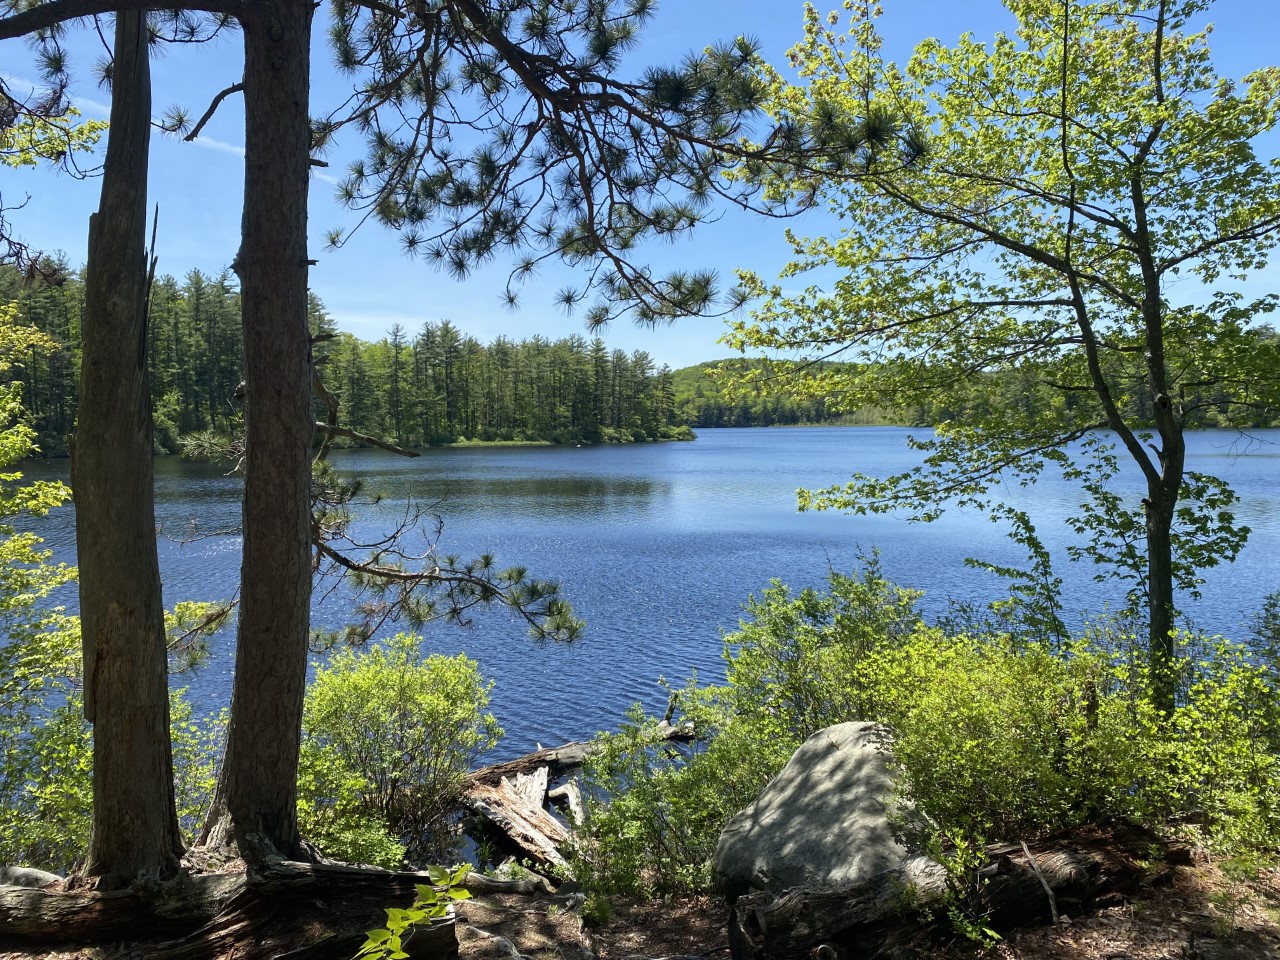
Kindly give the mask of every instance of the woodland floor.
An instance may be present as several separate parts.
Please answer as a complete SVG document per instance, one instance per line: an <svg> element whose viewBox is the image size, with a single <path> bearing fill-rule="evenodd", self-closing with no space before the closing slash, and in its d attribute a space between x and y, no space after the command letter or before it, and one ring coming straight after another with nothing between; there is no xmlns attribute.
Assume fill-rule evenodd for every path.
<svg viewBox="0 0 1280 960"><path fill-rule="evenodd" d="M1230 877L1215 865L1202 863L1166 869L1160 879L1089 915L1064 917L1058 925L1020 930L986 949L946 936L920 940L913 955L922 960L1280 960L1280 869L1265 870L1246 880ZM635 958L727 958L726 903L712 897L693 896L653 902L618 901L604 920L587 924L571 899L540 895L485 895L459 905L460 960L515 960L516 955L533 960L631 960ZM72 950L0 953L0 960L144 960L151 955L147 942ZM301 942L310 939L305 930L295 929ZM221 960L234 960L235 950Z"/></svg>

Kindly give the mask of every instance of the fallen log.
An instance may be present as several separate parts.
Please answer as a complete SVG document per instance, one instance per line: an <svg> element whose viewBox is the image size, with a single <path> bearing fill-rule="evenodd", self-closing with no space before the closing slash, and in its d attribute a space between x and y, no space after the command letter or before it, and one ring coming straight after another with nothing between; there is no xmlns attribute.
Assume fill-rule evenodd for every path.
<svg viewBox="0 0 1280 960"><path fill-rule="evenodd" d="M886 955L918 938L925 928L942 921L936 918L952 902L946 869L926 857L914 857L901 866L844 890L826 891L797 888L778 894L758 893L740 897L732 908L728 929L732 960L811 960L815 955L836 958ZM998 932L1050 918L1053 911L1067 905L1082 909L1115 884L1114 859L1095 850L1059 849L1025 855L1018 844L988 847L988 864L980 872L985 882L968 908L988 927Z"/></svg>
<svg viewBox="0 0 1280 960"><path fill-rule="evenodd" d="M185 875L167 883L107 892L12 886L0 886L0 944L17 943L102 942L124 939L144 929L156 937L181 935L216 917L244 887L244 875L213 874L193 876Z"/></svg>
<svg viewBox="0 0 1280 960"><path fill-rule="evenodd" d="M566 866L566 861L558 848L570 838L569 830L545 809L548 769L544 767L532 775L518 775L515 780L504 777L496 784L479 784L471 788L464 797L465 805L498 828L529 858L540 865Z"/></svg>
<svg viewBox="0 0 1280 960"><path fill-rule="evenodd" d="M396 872L343 864L277 861L252 874L244 890L219 917L180 942L149 951L149 960L204 960L233 955L239 960L265 960L280 957L284 949L293 960L348 960L365 940L365 927L385 923L384 909L393 906L407 907L415 898L417 885L430 883L428 874L420 872ZM452 920L415 929L405 948L411 958L450 960L457 955L456 929ZM313 934L308 938L299 934L309 926Z"/></svg>
<svg viewBox="0 0 1280 960"><path fill-rule="evenodd" d="M385 923L385 907L407 907L415 897L415 885L431 882L424 872L396 872L340 864L276 861L250 873L185 876L169 883L107 893L0 887L0 946L25 949L147 939L147 960L212 960L233 956L240 960L265 960L286 956L294 960L348 960L364 941L364 930ZM409 956L447 960L457 955L456 930L452 921L414 930Z"/></svg>
<svg viewBox="0 0 1280 960"><path fill-rule="evenodd" d="M527 858L542 866L564 867L567 863L559 848L570 838L570 831L547 809L550 783L579 769L600 747L596 742L573 742L554 748L544 748L518 758L475 770L464 779L461 792L462 805L494 826ZM667 742L689 742L695 734L690 724L674 726L664 720L648 732L655 744ZM578 822L584 816L580 795L576 788L561 794L570 806L571 816Z"/></svg>

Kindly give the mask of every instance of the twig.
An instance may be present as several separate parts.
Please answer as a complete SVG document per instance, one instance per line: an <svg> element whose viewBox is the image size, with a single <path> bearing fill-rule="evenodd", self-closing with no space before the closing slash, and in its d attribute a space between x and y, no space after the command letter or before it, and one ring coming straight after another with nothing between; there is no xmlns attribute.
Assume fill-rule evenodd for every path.
<svg viewBox="0 0 1280 960"><path fill-rule="evenodd" d="M1055 926L1059 923L1059 916L1056 901L1056 896L1045 878L1034 857L1031 853L1025 841L1020 841L1021 847L1029 862L1031 867L1046 893L1051 910L1052 921Z"/></svg>
<svg viewBox="0 0 1280 960"><path fill-rule="evenodd" d="M212 118L221 102L228 96L244 90L244 83L240 82L232 85L223 90L216 95L205 112L188 135L184 137L185 141L190 142L196 139L208 121Z"/></svg>

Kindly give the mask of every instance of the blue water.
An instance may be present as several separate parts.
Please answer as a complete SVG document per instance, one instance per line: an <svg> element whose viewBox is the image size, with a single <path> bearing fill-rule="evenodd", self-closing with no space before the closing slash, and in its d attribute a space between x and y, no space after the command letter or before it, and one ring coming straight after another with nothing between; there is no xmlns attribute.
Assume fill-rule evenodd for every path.
<svg viewBox="0 0 1280 960"><path fill-rule="evenodd" d="M666 700L658 678L680 682L694 671L703 679L722 677L721 634L737 626L745 599L777 578L795 586L820 584L829 569L853 571L860 555L878 548L885 571L901 584L926 589L925 610L941 614L952 599L985 602L1004 594L997 577L963 566L966 556L1015 565L1025 559L996 526L977 513L953 512L934 524L918 525L893 516L853 517L832 513L796 513L795 489L840 483L855 471L887 476L916 462L902 428L704 429L695 443L589 447L515 447L431 450L411 461L378 451L345 451L333 456L338 469L361 476L384 499L362 512L358 531L373 533L397 523L410 499L433 507L444 519L440 550L465 557L493 551L501 566L523 564L534 576L558 580L587 627L586 637L570 647L532 644L523 625L501 610L479 611L471 628L427 627L429 645L442 653L467 652L495 682L493 708L508 733L501 752L511 754L612 728L635 700L659 710ZM1225 431L1191 435L1187 468L1226 477L1240 495L1237 517L1254 529L1248 546L1236 564L1209 571L1203 600L1185 606L1198 628L1244 639L1248 618L1280 581L1280 431L1262 431L1250 440ZM239 539L234 533L240 509L240 483L215 467L165 457L157 461L157 514L166 604L185 599L219 599L234 595L239 573ZM1123 588L1093 583L1091 570L1067 563L1060 551L1068 536L1062 520L1076 507L1077 491L1060 481L1044 481L1029 490L1013 487L1003 494L1031 513L1044 540L1058 549L1068 611L1073 617L1119 605ZM229 699L233 637L216 638L210 665L188 683L198 704L213 709ZM39 528L61 559L73 559L74 526L70 508L41 521ZM315 610L316 622L335 627L344 623L350 601L332 596ZM66 463L28 465L28 476L65 477ZM1136 476L1121 479L1125 493L1140 497Z"/></svg>

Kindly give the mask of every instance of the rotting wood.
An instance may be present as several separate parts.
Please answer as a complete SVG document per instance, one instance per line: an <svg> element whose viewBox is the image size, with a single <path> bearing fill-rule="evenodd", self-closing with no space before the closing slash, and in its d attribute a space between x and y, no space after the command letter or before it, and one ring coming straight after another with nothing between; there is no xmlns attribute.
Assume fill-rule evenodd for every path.
<svg viewBox="0 0 1280 960"><path fill-rule="evenodd" d="M778 894L757 893L738 898L729 920L729 940L732 960L808 960L824 945L838 956L870 956L902 946L920 934L932 909L946 904L949 894L947 872L926 857L914 857L899 868L885 872L852 887L832 892L797 888ZM1091 901L1125 879L1116 875L1116 861L1094 850L1054 849L1036 854L1036 872L1016 844L989 847L980 902L973 905L987 925L999 932L1048 918L1049 910L1042 883L1054 891L1056 902L1086 908Z"/></svg>
<svg viewBox="0 0 1280 960"><path fill-rule="evenodd" d="M566 861L558 848L571 836L566 827L545 809L547 769L543 767L541 777L534 776L520 785L503 776L497 784L479 784L471 788L464 797L464 802L468 808L484 817L502 831L527 856L540 865L566 866ZM531 796L531 788L542 783L541 795L535 803Z"/></svg>
<svg viewBox="0 0 1280 960"><path fill-rule="evenodd" d="M572 742L555 748L541 749L521 757L473 771L464 780L461 792L462 805L482 817L503 833L523 855L540 865L565 866L566 862L560 848L570 837L569 829L547 809L550 793L549 784L579 769L600 747L596 742ZM664 720L646 733L654 744L688 742L694 738L691 724L673 725ZM574 822L581 822L585 814L580 791L573 785L562 792Z"/></svg>
<svg viewBox="0 0 1280 960"><path fill-rule="evenodd" d="M548 791L549 777L549 771L547 767L541 767L531 773L518 773L513 781L508 781L511 785L511 790L516 797L526 805L536 807L541 807L546 803Z"/></svg>

